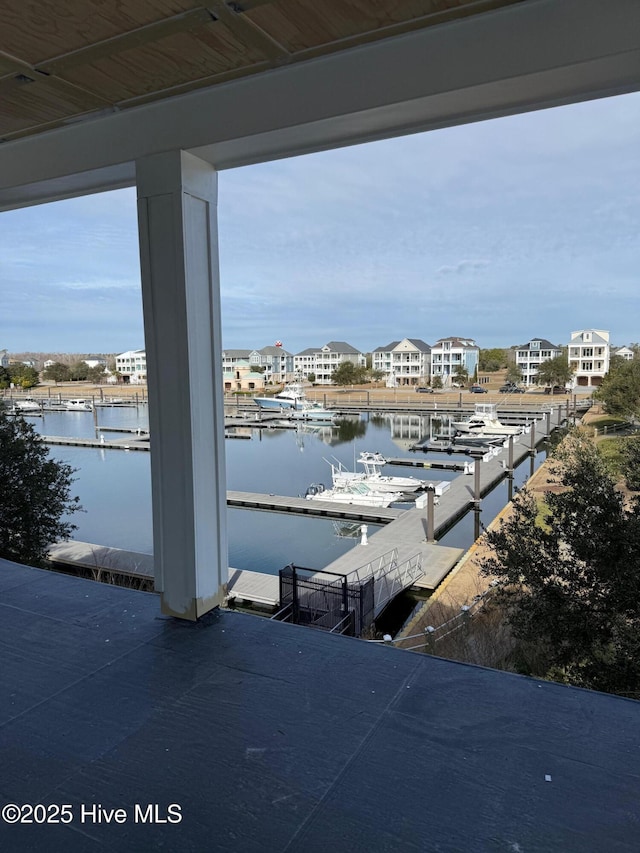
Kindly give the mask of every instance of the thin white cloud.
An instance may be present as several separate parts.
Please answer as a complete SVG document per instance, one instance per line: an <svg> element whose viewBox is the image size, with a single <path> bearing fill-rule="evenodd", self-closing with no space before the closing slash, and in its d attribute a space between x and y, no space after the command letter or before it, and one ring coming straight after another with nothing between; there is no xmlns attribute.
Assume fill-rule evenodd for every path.
<svg viewBox="0 0 640 853"><path fill-rule="evenodd" d="M464 259L452 265L443 265L436 270L436 275L446 276L447 275L460 275L461 273L472 272L483 268L489 266L490 262L488 260L476 259Z"/></svg>

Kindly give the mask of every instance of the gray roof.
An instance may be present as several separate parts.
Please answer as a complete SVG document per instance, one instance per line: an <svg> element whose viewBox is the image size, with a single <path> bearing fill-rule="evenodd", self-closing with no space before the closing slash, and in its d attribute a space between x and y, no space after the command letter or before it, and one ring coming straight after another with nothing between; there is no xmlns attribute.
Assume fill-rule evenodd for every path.
<svg viewBox="0 0 640 853"><path fill-rule="evenodd" d="M248 358L253 350L245 349L227 349L223 351L223 357L234 358Z"/></svg>
<svg viewBox="0 0 640 853"><path fill-rule="evenodd" d="M446 342L450 342L460 347L465 347L477 349L478 347L474 340L470 338L461 338L453 336L439 339L434 346L435 347L442 343ZM472 343L467 343L470 341Z"/></svg>
<svg viewBox="0 0 640 853"><path fill-rule="evenodd" d="M388 352L393 350L401 341L394 341L387 345L379 347L373 350L373 352Z"/></svg>
<svg viewBox="0 0 640 853"><path fill-rule="evenodd" d="M297 356L310 355L314 355L320 351L318 348L308 348L296 354Z"/></svg>
<svg viewBox="0 0 640 853"><path fill-rule="evenodd" d="M420 339L406 338L401 340L392 342L386 346L376 348L373 352L389 352L394 350L401 344L403 340L409 341L416 349L422 352L427 353L431 351L431 346L422 340Z"/></svg>
<svg viewBox="0 0 640 853"><path fill-rule="evenodd" d="M263 355L272 356L289 356L292 354L281 347L272 346L268 346L259 350L258 352Z"/></svg>
<svg viewBox="0 0 640 853"><path fill-rule="evenodd" d="M328 348L331 352L354 354L358 354L361 352L349 344L345 342L339 341L332 341L325 344L323 348Z"/></svg>
<svg viewBox="0 0 640 853"><path fill-rule="evenodd" d="M527 344L520 345L515 347L515 349L531 349L531 343L535 341L540 343L540 348L547 349L554 349L561 350L561 346L552 343L545 339L533 337Z"/></svg>
<svg viewBox="0 0 640 853"><path fill-rule="evenodd" d="M407 340L415 346L419 350L423 352L431 352L431 346L422 340L418 339L407 338Z"/></svg>

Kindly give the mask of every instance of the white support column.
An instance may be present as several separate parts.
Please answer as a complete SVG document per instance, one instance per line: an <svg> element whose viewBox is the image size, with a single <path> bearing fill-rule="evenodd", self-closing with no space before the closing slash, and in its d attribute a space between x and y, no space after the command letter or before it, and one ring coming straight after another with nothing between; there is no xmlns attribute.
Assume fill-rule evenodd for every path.
<svg viewBox="0 0 640 853"><path fill-rule="evenodd" d="M226 524L226 491L217 225L217 173L211 165L185 152L172 151L139 160L136 164L139 230L146 349L148 370L154 545L155 585L161 596L163 613L193 620L224 601L228 576Z"/></svg>

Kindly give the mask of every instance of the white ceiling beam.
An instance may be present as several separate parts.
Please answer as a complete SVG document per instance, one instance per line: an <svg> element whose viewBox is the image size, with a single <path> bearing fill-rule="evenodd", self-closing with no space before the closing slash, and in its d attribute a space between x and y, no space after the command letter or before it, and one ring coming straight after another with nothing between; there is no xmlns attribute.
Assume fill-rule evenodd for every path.
<svg viewBox="0 0 640 853"><path fill-rule="evenodd" d="M640 4L635 0L533 0L503 9L260 74L0 145L0 209L49 200L54 186L58 197L94 191L103 179L105 190L125 179L135 159L163 151L186 148L221 169L345 145L640 89Z"/></svg>

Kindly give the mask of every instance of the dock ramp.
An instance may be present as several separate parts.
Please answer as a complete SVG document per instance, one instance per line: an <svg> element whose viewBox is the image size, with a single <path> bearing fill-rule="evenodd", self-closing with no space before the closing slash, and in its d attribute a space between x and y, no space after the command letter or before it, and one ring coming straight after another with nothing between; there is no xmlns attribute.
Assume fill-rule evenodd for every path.
<svg viewBox="0 0 640 853"><path fill-rule="evenodd" d="M279 576L281 609L272 618L327 631L360 637L369 630L375 619L399 593L413 585L422 575L421 559L419 555L399 563L396 548L376 560L366 564L346 574L339 574L328 571L316 571L291 564L280 571Z"/></svg>

